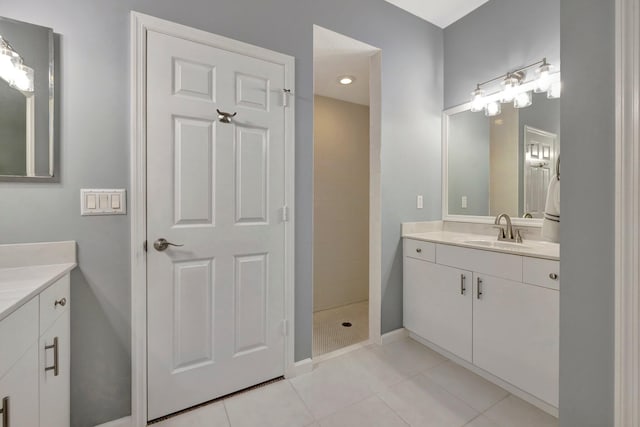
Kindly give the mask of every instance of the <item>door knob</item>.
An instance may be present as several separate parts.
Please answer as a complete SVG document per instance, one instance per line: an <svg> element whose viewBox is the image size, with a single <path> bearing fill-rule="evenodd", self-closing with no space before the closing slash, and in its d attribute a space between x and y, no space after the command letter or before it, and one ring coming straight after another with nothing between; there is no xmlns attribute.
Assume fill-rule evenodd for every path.
<svg viewBox="0 0 640 427"><path fill-rule="evenodd" d="M221 111L217 108L218 118L222 123L231 123L231 119L237 115L237 111L232 114L227 112Z"/></svg>
<svg viewBox="0 0 640 427"><path fill-rule="evenodd" d="M162 252L160 251L165 251L169 246L180 247L185 246L182 244L175 244L168 241L164 238L160 238L155 241L153 245L156 250Z"/></svg>

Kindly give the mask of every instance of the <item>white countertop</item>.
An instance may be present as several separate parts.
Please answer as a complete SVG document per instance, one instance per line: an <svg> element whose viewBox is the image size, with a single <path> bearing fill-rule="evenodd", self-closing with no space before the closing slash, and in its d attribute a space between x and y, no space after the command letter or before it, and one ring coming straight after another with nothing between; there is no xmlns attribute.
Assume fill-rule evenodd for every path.
<svg viewBox="0 0 640 427"><path fill-rule="evenodd" d="M76 263L65 263L63 264L43 265L35 266L8 268L0 268L0 320L4 319L44 289L52 284L76 267Z"/></svg>
<svg viewBox="0 0 640 427"><path fill-rule="evenodd" d="M402 238L407 238L436 243L446 244L503 253L554 260L559 260L559 254L560 244L534 240L526 240L521 244L510 244L503 247L494 247L472 242L497 242L496 235L490 236L477 234L453 232L449 231L429 231L431 232L413 233L409 233L403 234Z"/></svg>
<svg viewBox="0 0 640 427"><path fill-rule="evenodd" d="M5 244L0 245L0 320L4 319L32 298L76 267L76 243L72 241L57 242Z"/></svg>

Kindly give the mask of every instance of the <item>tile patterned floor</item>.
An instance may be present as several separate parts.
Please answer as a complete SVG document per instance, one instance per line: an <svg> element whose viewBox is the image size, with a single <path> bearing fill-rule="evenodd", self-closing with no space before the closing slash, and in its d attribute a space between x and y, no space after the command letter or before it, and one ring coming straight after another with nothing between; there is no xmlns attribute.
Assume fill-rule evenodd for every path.
<svg viewBox="0 0 640 427"><path fill-rule="evenodd" d="M314 357L328 353L341 348L367 340L369 336L368 320L369 310L368 301L351 304L332 309L319 311L314 313L313 336L313 348L312 353ZM352 327L346 327L342 326L343 321L352 323Z"/></svg>
<svg viewBox="0 0 640 427"><path fill-rule="evenodd" d="M371 345L319 363L311 373L272 384L186 413L154 425L154 427L404 427L557 427L557 419L543 412L412 340L407 338L384 346Z"/></svg>

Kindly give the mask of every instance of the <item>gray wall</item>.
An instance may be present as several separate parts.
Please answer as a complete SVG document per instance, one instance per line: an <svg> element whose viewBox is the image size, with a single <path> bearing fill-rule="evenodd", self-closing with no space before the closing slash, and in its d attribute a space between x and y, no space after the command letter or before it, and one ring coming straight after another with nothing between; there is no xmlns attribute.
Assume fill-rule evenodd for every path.
<svg viewBox="0 0 640 427"><path fill-rule="evenodd" d="M72 426L92 426L130 413L130 304L129 217L79 217L79 188L127 188L129 180L129 60L129 13L132 9L296 56L296 359L303 359L311 355L312 283L312 215L313 161L312 24L317 24L381 48L383 82L382 105L382 149L383 301L382 328L385 332L402 326L402 287L400 222L440 219L440 114L442 107L442 67L443 43L441 30L381 0L322 1L302 0L237 0L233 2L194 0L179 2L168 0L77 1L3 0L0 15L55 28L60 35L60 104L61 182L53 184L0 184L0 243L70 240L78 241L80 266L72 275ZM416 194L425 195L425 210L415 210Z"/></svg>
<svg viewBox="0 0 640 427"><path fill-rule="evenodd" d="M598 0L562 0L561 14L562 32L563 95L561 99L562 138L561 209L562 225L560 229L561 257L560 275L562 283L560 289L560 426L565 427L600 427L613 425L614 367L614 214L615 180L615 85L614 2Z"/></svg>
<svg viewBox="0 0 640 427"><path fill-rule="evenodd" d="M545 56L552 65L560 66L560 0L491 0L453 24L444 29L444 70L446 78L444 84L444 104L446 108L470 101L471 92L477 83L484 81L506 72L539 60Z"/></svg>
<svg viewBox="0 0 640 427"><path fill-rule="evenodd" d="M448 180L449 214L485 216L489 214L489 202L490 198L489 183L490 151L490 119L481 113L468 111L449 116L448 149ZM461 196L467 196L467 209L461 207Z"/></svg>

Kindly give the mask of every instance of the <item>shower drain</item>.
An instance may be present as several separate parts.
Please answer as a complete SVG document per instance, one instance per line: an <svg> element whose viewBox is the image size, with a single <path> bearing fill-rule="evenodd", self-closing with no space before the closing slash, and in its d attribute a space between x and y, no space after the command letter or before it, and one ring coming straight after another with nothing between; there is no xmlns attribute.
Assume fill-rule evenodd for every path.
<svg viewBox="0 0 640 427"><path fill-rule="evenodd" d="M343 322L342 325L344 327L351 327L352 325L352 323L350 322Z"/></svg>

